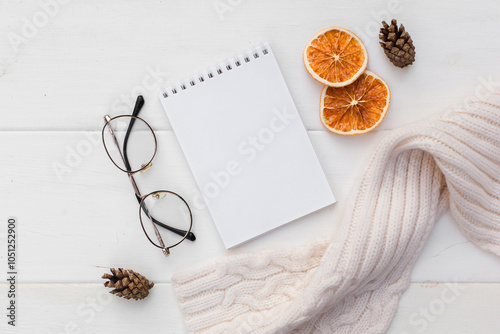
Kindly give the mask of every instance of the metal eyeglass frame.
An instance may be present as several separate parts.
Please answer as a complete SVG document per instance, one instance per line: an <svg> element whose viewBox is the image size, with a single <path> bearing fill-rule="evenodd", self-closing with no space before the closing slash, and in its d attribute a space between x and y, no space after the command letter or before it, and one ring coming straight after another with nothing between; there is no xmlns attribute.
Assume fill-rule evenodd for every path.
<svg viewBox="0 0 500 334"><path fill-rule="evenodd" d="M164 255L168 256L170 253L170 249L178 245L186 239L191 241L195 241L196 237L191 231L193 218L191 210L185 199L178 194L174 192L166 190L160 190L154 191L146 195L141 195L140 191L134 178L134 174L145 171L150 168L157 151L157 139L154 131L150 125L143 119L137 116L144 105L144 98L139 94L132 115L122 115L111 118L108 114L104 116L105 124L102 130L102 139L104 147L108 156L115 166L127 174L134 190L137 199L139 203L139 216L142 228L148 240L155 246L162 249ZM177 197L185 204L188 209L190 220L189 230L178 229L160 222L150 215L149 211L146 206L144 200L149 196L154 196L161 192L168 193ZM139 169L132 171L129 161L127 151L128 140L134 124L137 119L145 123L153 135L155 146L153 155L148 163L143 165ZM127 128L123 143L123 150L120 146L113 130L109 124L110 122L120 118L129 118L130 122ZM114 143L120 155L126 169L124 169L115 162L111 156L106 145L104 137L106 128L108 128ZM166 246L156 225L157 225L171 232L183 237L180 241L170 246ZM160 245L156 244L150 237L146 231L142 218L141 211L143 211L149 218L153 227L156 236Z"/></svg>

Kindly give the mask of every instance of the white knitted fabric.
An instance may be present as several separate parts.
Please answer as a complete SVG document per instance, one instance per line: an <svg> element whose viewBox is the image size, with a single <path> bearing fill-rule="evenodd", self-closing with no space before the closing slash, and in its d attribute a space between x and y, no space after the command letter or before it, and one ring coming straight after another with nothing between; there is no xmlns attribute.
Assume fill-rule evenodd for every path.
<svg viewBox="0 0 500 334"><path fill-rule="evenodd" d="M183 311L188 330L193 333L349 333L358 334L385 333L392 319L401 295L408 287L411 269L436 221L448 207L464 235L479 247L500 256L500 95L496 94L485 101L476 101L463 110L449 113L437 119L398 130L383 140L374 153L369 165L348 200L340 230L331 241L317 243L299 248L270 250L259 253L231 256L196 269L174 275L174 286Z"/></svg>

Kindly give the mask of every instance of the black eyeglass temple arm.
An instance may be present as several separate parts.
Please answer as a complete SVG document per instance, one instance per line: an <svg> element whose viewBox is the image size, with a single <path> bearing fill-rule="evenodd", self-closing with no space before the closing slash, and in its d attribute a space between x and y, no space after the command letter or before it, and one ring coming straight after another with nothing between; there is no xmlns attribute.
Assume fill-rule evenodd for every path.
<svg viewBox="0 0 500 334"><path fill-rule="evenodd" d="M128 140L134 124L135 124L135 118L133 117L130 120L126 133L124 140L123 147L124 163L126 168L129 172L131 171L131 167L128 159L127 148L128 144ZM135 104L133 112L133 116L138 116L144 104L144 99L142 95L139 95L136 100L136 104Z"/></svg>
<svg viewBox="0 0 500 334"><path fill-rule="evenodd" d="M193 232L189 232L186 236L186 231L184 230L178 229L162 223L150 215L144 202L141 207L145 214L152 219L152 220L155 224L164 228L182 237L185 235L187 240L194 241L196 240L196 236ZM137 199L140 205L141 202L141 198L136 195L136 199Z"/></svg>

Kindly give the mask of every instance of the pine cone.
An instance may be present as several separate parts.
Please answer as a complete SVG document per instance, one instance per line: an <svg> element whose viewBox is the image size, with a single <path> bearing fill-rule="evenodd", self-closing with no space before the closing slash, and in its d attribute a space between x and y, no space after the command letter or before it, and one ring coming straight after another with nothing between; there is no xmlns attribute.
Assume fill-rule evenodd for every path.
<svg viewBox="0 0 500 334"><path fill-rule="evenodd" d="M384 50L385 54L394 65L403 68L412 64L415 60L415 48L412 39L401 23L399 30L397 26L397 21L393 19L390 26L384 21L382 22L383 28L380 29L379 37L381 41L380 44Z"/></svg>
<svg viewBox="0 0 500 334"><path fill-rule="evenodd" d="M133 299L138 300L143 299L149 295L149 290L154 286L153 282L149 283L149 280L145 277L131 270L127 270L122 268L114 269L116 268L109 268L113 275L107 274L107 273L102 276L103 279L109 279L104 284L105 287L114 288L110 293L126 299Z"/></svg>

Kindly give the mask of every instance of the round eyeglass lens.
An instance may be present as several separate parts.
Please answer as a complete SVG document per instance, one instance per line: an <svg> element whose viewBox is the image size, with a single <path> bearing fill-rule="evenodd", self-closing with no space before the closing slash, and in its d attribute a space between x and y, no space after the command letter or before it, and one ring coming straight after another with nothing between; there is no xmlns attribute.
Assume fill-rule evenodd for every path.
<svg viewBox="0 0 500 334"><path fill-rule="evenodd" d="M192 215L189 207L182 197L172 192L166 191L158 191L149 194L141 201L140 220L144 231L149 240L158 247L172 247L184 240L186 236L190 231L192 224ZM163 246L158 238L157 231L164 244Z"/></svg>
<svg viewBox="0 0 500 334"><path fill-rule="evenodd" d="M102 137L106 151L113 162L117 167L126 172L136 172L145 168L150 164L156 153L156 137L151 127L145 121L138 117L123 115L111 119L103 128Z"/></svg>

